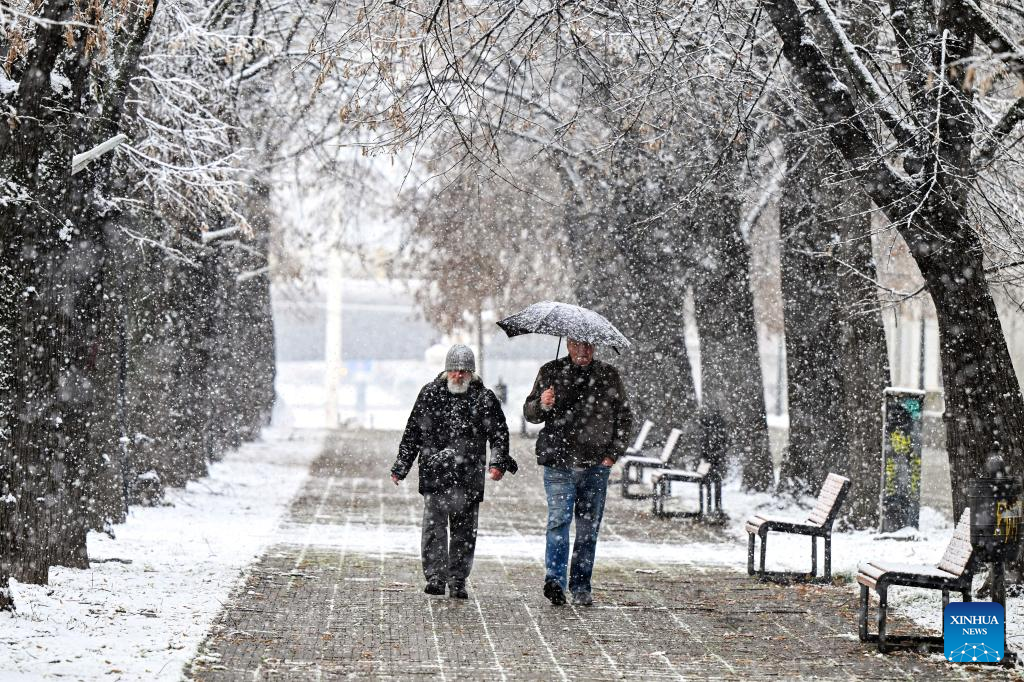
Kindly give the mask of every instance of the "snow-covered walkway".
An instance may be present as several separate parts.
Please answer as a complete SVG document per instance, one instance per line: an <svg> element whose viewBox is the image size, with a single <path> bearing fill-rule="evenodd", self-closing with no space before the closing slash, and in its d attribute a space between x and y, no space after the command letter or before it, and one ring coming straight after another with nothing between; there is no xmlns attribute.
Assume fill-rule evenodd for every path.
<svg viewBox="0 0 1024 682"><path fill-rule="evenodd" d="M335 436L316 463L277 538L224 609L190 671L197 680L362 678L509 679L757 679L761 678L962 679L966 672L1001 677L1006 672L947 665L941 657L904 653L883 657L856 639L856 596L850 585L783 587L759 584L744 575L745 545L733 539L735 529L651 518L648 502L626 502L612 489L599 547L594 608L553 607L541 596L544 504L539 472L527 453L533 442L517 443L521 474L490 486L481 514L480 537L468 602L424 595L418 557L420 501L413 477L397 489L386 478L398 434L346 431ZM808 559L805 543L791 546L779 538L771 557L796 568ZM887 553L930 544L842 537L846 541ZM754 506L758 499L733 495L733 503ZM912 627L905 619L895 618L896 633ZM845 548L843 561L853 561L853 549Z"/></svg>

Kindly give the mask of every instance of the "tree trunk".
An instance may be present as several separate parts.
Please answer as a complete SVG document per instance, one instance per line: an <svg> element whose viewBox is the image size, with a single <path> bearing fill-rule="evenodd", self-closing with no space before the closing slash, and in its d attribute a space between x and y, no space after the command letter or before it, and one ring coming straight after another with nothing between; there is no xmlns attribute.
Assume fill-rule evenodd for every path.
<svg viewBox="0 0 1024 682"><path fill-rule="evenodd" d="M1013 369L995 304L984 276L981 246L974 239L973 248L948 247L939 257L925 257L922 272L936 307L940 337L940 351L946 407L944 415L947 451L950 464L954 512L957 518L967 505L966 486L969 480L982 474L984 461L992 454L1001 454L1017 476L1024 472L1024 405Z"/></svg>
<svg viewBox="0 0 1024 682"><path fill-rule="evenodd" d="M218 299L219 270L221 266L221 256L216 250L200 256L200 268L181 268L177 274L187 283L183 288L189 295L179 300L182 326L179 330L186 343L186 355L178 359L184 391L188 397L181 414L183 433L176 443L176 455L179 463L178 472L186 481L207 475L207 465L219 452L219 441L215 428L214 403L218 398L213 389L215 380L212 362L219 318Z"/></svg>
<svg viewBox="0 0 1024 682"><path fill-rule="evenodd" d="M36 26L32 50L20 66L19 88L3 109L18 115L0 125L0 173L29 198L5 203L0 213L0 231L5 249L2 267L8 297L0 327L15 330L9 350L17 378L2 400L4 425L9 425L9 472L4 503L0 505L0 583L5 590L8 575L26 582L46 582L51 564L87 568L86 536L95 508L93 497L99 465L92 442L100 318L103 309L105 238L99 218L91 214L92 193L105 164L71 179L69 159L95 143L86 110L92 105L92 58L99 52L86 49L93 29L61 24L76 4L59 0L42 7L42 20ZM139 24L146 27L123 64L126 69L100 115L116 122L155 6L142 7ZM59 71L72 86L68 89L50 87L52 72ZM98 8L90 8L85 15L96 20Z"/></svg>
<svg viewBox="0 0 1024 682"><path fill-rule="evenodd" d="M774 472L770 453L764 393L764 384L760 361L749 272L750 248L739 232L742 205L730 193L713 198L718 211L698 213L696 242L701 245L701 256L694 267L693 291L701 351L701 404L724 417L732 437L731 447L737 455L742 471L742 484L746 490L765 491L774 485Z"/></svg>
<svg viewBox="0 0 1024 682"><path fill-rule="evenodd" d="M132 446L129 429L127 392L129 351L127 322L131 290L132 272L136 267L135 251L121 232L122 218L115 216L103 221L107 251L103 275L104 307L100 317L94 381L93 416L90 426L90 439L93 451L92 460L96 468L91 496L93 505L91 520L92 528L103 528L106 524L124 522L127 510L126 484L130 482L126 474L130 470L129 453Z"/></svg>
<svg viewBox="0 0 1024 682"><path fill-rule="evenodd" d="M865 122L867 108L861 107L839 80L815 44L793 0L766 0L765 9L784 42L784 52L827 126L829 135L863 188L899 229L922 273L936 309L940 333L940 354L946 398L945 426L955 512L959 514L966 505L964 486L969 479L981 474L983 462L989 453L1000 452L1017 473L1024 471L1024 403L985 276L981 243L963 212L962 197L971 143L968 120L969 98L962 86L962 56L967 53L971 41L959 39L957 33L964 30L955 12L941 17L940 28L948 32L949 59L946 63L954 97L949 97L940 113L939 159L925 169L923 185L918 186L896 174L876 149Z"/></svg>
<svg viewBox="0 0 1024 682"><path fill-rule="evenodd" d="M835 263L828 257L836 242L824 218L831 203L825 192L823 167L825 150L798 132L787 136L785 143L788 169L780 205L780 251L788 386L789 442L780 470L780 487L795 494L814 494L847 447L844 430L842 383L839 372L841 352L840 337L839 295Z"/></svg>
<svg viewBox="0 0 1024 682"><path fill-rule="evenodd" d="M0 609L14 608L8 589L9 578L41 583L47 582L55 509L65 505L62 437L59 406L55 399L65 337L57 327L61 312L50 293L40 288L54 275L46 235L56 235L59 226L42 202L50 203L49 187L60 188L66 172L45 173L40 163L47 152L60 159L64 140L50 131L46 106L52 94L49 77L64 49L62 24L74 8L71 0L56 0L41 9L42 22L36 25L17 90L0 99L5 115L0 124L0 176L28 197L0 203L0 246L3 250L0 266L0 324L3 359L0 431L5 443L0 453ZM16 120L5 112L17 112Z"/></svg>
<svg viewBox="0 0 1024 682"><path fill-rule="evenodd" d="M836 464L836 471L850 478L851 488L842 512L845 522L856 529L877 528L879 517L879 488L882 459L881 439L883 390L889 382L888 355L877 293L873 281L876 275L871 239L871 202L854 182L845 179L839 183L837 197L845 197L838 208L840 244L836 249L837 259L850 267L841 266L838 283L841 306L841 319L839 375L843 385L841 411L845 429L846 453Z"/></svg>

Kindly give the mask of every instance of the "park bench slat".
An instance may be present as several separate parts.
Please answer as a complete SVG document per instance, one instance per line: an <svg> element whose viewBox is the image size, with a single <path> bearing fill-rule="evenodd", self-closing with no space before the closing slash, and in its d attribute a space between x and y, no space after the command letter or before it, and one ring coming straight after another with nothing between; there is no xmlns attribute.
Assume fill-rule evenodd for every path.
<svg viewBox="0 0 1024 682"><path fill-rule="evenodd" d="M821 524L789 518L769 516L767 517L752 517L746 521L746 526L749 530L751 528L756 532L765 524L769 524L775 527L790 527L811 530L819 529Z"/></svg>
<svg viewBox="0 0 1024 682"><path fill-rule="evenodd" d="M837 493L842 489L843 481L838 479L842 477L838 477L834 479L827 479L822 486L820 494Z"/></svg>
<svg viewBox="0 0 1024 682"><path fill-rule="evenodd" d="M688 481L693 481L698 480L703 477L696 472L688 470L673 469L671 470L664 470L660 471L654 475L653 480L656 482L662 478L672 478L673 480Z"/></svg>
<svg viewBox="0 0 1024 682"><path fill-rule="evenodd" d="M749 533L753 532L756 533L761 524L762 524L768 520L760 516L755 515L755 516L748 518L745 524L746 531Z"/></svg>
<svg viewBox="0 0 1024 682"><path fill-rule="evenodd" d="M841 489L830 491L822 491L822 492L816 501L816 506L821 506L830 507L839 494Z"/></svg>
<svg viewBox="0 0 1024 682"><path fill-rule="evenodd" d="M691 480L697 480L707 475L709 468L700 467L697 471L681 469L664 469L660 470L654 475L654 479L666 477L677 478Z"/></svg>
<svg viewBox="0 0 1024 682"><path fill-rule="evenodd" d="M842 486L841 482L836 484L827 484L821 491L819 495L819 500L832 500L842 491Z"/></svg>
<svg viewBox="0 0 1024 682"><path fill-rule="evenodd" d="M972 551L962 551L952 556L944 556L937 566L941 569L959 575L965 570L972 557Z"/></svg>
<svg viewBox="0 0 1024 682"><path fill-rule="evenodd" d="M856 579L858 583L865 586L869 588L874 588L877 582L877 578L876 578L859 573Z"/></svg>
<svg viewBox="0 0 1024 682"><path fill-rule="evenodd" d="M836 505L839 496L830 500L822 500L816 504L812 511L823 514L827 516L833 509Z"/></svg>
<svg viewBox="0 0 1024 682"><path fill-rule="evenodd" d="M650 430L653 426L653 422L649 420L645 420L643 423L635 441L625 452L626 455L633 455L642 451L645 442Z"/></svg>
<svg viewBox="0 0 1024 682"><path fill-rule="evenodd" d="M659 457L639 456L628 456L630 462L641 464L656 465L661 465L661 460Z"/></svg>
<svg viewBox="0 0 1024 682"><path fill-rule="evenodd" d="M869 577L876 579L886 572L886 569L877 566L871 563L862 564L858 567L858 571Z"/></svg>
<svg viewBox="0 0 1024 682"><path fill-rule="evenodd" d="M829 495L818 499L813 509L820 512L827 513L835 504L836 499L838 498L838 494L834 495Z"/></svg>
<svg viewBox="0 0 1024 682"><path fill-rule="evenodd" d="M833 492L823 492L816 501L815 506L818 508L829 509L834 505L835 501L839 496L839 491Z"/></svg>
<svg viewBox="0 0 1024 682"><path fill-rule="evenodd" d="M862 584L866 584L870 587L874 587L879 577L885 573L884 569L879 568L871 564L862 564L858 569L857 581Z"/></svg>
<svg viewBox="0 0 1024 682"><path fill-rule="evenodd" d="M937 566L899 562L873 561L858 566L858 571L875 578L881 577L884 573L892 573L908 575L914 574L945 579L953 579L961 576L937 567Z"/></svg>

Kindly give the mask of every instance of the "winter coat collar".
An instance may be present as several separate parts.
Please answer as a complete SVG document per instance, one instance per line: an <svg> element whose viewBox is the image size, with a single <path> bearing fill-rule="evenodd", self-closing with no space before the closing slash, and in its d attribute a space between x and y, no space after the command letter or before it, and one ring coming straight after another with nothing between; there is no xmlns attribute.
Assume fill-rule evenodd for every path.
<svg viewBox="0 0 1024 682"><path fill-rule="evenodd" d="M545 365L563 372L577 372L581 373L594 372L604 373L608 367L612 367L607 363L596 358L594 358L588 365L584 366L575 365L571 360L570 356L566 355L549 362Z"/></svg>

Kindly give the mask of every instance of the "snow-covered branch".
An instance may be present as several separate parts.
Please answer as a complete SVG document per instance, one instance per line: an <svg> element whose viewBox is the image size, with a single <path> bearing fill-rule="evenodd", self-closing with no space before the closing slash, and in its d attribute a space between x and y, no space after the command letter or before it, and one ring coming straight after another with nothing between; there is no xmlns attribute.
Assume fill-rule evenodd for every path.
<svg viewBox="0 0 1024 682"><path fill-rule="evenodd" d="M856 47L850 39L842 25L826 0L813 0L823 18L833 39L839 47L840 54L850 73L860 89L875 108L879 117L897 140L902 144L910 144L918 136L914 126L896 114L887 103L893 99L881 87L858 54Z"/></svg>
<svg viewBox="0 0 1024 682"><path fill-rule="evenodd" d="M121 144L127 141L128 137L123 134L119 134L89 150L73 157L71 174L74 175L84 170L87 165L104 154L115 149Z"/></svg>

